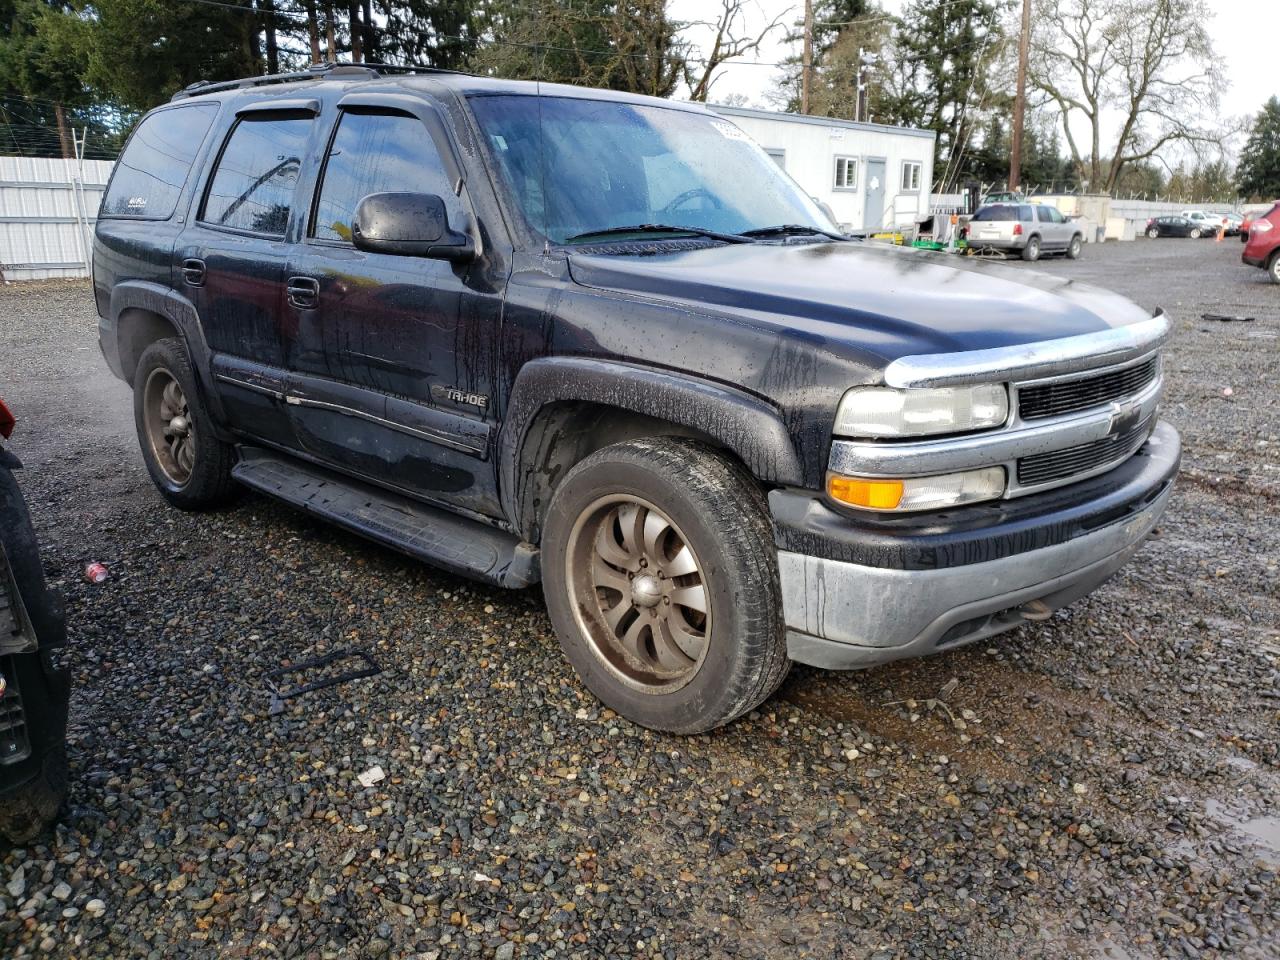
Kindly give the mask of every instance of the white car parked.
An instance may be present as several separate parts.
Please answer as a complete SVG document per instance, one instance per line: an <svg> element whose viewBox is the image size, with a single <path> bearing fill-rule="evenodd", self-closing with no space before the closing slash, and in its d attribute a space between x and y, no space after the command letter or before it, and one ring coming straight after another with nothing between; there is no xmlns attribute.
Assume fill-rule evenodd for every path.
<svg viewBox="0 0 1280 960"><path fill-rule="evenodd" d="M1180 215L1194 222L1200 229L1200 236L1216 235L1225 222L1221 214L1214 214L1201 210L1183 210Z"/></svg>

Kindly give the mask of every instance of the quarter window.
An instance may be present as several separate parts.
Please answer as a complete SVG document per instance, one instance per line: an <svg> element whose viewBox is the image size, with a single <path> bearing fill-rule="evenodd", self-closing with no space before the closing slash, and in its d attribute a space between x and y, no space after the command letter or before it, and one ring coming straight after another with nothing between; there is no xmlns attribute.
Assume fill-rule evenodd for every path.
<svg viewBox="0 0 1280 960"><path fill-rule="evenodd" d="M301 162L312 123L311 117L251 117L240 118L234 127L217 165L199 219L210 224L283 238L288 221Z"/></svg>
<svg viewBox="0 0 1280 960"><path fill-rule="evenodd" d="M834 189L852 189L857 188L858 160L854 158L838 157L835 160L835 170Z"/></svg>
<svg viewBox="0 0 1280 960"><path fill-rule="evenodd" d="M163 220L172 215L188 176L192 162L218 111L217 104L207 103L162 110L145 117L129 140L124 152L117 163L101 206L100 216Z"/></svg>
<svg viewBox="0 0 1280 960"><path fill-rule="evenodd" d="M911 161L907 161L903 163L902 170L901 189L905 192L910 192L919 191L921 183L921 177L922 163Z"/></svg>
<svg viewBox="0 0 1280 960"><path fill-rule="evenodd" d="M351 225L358 202L369 194L387 192L432 193L450 199L452 191L436 148L425 126L416 118L403 114L347 112L343 114L329 150L310 234L319 239L352 242Z"/></svg>

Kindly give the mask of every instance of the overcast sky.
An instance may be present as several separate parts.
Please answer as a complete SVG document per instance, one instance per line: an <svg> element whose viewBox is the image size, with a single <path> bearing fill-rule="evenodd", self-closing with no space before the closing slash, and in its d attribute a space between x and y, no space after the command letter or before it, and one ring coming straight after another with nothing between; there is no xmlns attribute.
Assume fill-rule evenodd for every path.
<svg viewBox="0 0 1280 960"><path fill-rule="evenodd" d="M1223 106L1223 116L1254 115L1269 96L1280 95L1280 74L1276 73L1277 41L1280 37L1280 0L1206 0L1214 15L1208 26L1223 68L1229 73ZM743 63L727 65L712 89L712 101L722 100L731 94L743 94L750 105L773 109L765 97L774 86L779 72L776 67ZM780 13L788 12L785 21L792 21L802 16L803 0L749 0L751 25L757 31ZM679 20L694 21L708 17L719 4L713 0L674 0L673 11ZM798 50L783 42L784 31L777 30L759 53L750 59L777 63ZM908 0L878 0L889 13L901 13Z"/></svg>

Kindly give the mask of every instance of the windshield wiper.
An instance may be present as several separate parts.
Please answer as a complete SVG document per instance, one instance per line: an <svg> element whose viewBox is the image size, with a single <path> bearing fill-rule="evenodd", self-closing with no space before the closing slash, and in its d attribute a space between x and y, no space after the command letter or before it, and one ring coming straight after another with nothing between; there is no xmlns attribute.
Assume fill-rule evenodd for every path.
<svg viewBox="0 0 1280 960"><path fill-rule="evenodd" d="M801 235L820 235L835 240L848 240L847 236L812 226L799 224L783 224L774 226L756 228L743 231L740 235L751 238L760 238L776 236Z"/></svg>
<svg viewBox="0 0 1280 960"><path fill-rule="evenodd" d="M614 235L634 233L639 234L684 234L718 240L729 243L748 243L753 241L748 237L743 235L718 232L698 227L647 223L628 226L621 226L583 232L569 237L563 242L567 244L598 238L606 238Z"/></svg>

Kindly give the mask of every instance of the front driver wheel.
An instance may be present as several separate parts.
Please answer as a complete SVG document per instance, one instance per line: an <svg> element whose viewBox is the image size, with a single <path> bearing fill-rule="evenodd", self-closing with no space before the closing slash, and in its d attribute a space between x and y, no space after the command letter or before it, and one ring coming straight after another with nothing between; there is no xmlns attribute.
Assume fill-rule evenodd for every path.
<svg viewBox="0 0 1280 960"><path fill-rule="evenodd" d="M705 732L730 721L758 705L779 686L788 668L774 543L765 500L755 483L740 467L699 444L685 439L653 438L625 442L599 450L573 468L554 494L547 516L543 544L543 581L548 609L565 654L593 695L621 715L648 728L686 734Z"/></svg>
<svg viewBox="0 0 1280 960"><path fill-rule="evenodd" d="M170 338L152 343L141 355L134 377L134 402L135 422L144 460L151 478L163 496L173 505L186 510L197 510L219 505L232 497L236 489L230 473L235 460L233 448L214 436L211 421L203 404L184 345L180 339Z"/></svg>

